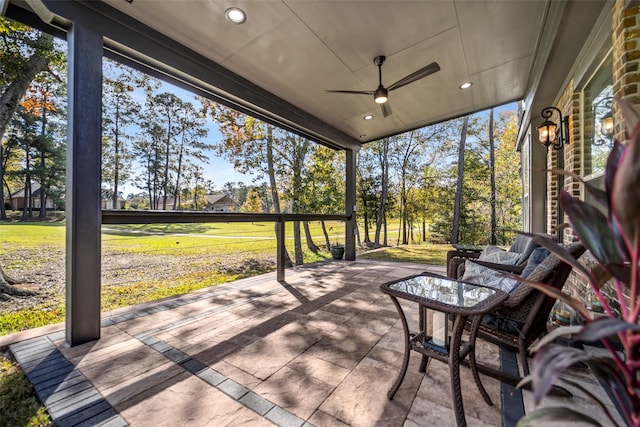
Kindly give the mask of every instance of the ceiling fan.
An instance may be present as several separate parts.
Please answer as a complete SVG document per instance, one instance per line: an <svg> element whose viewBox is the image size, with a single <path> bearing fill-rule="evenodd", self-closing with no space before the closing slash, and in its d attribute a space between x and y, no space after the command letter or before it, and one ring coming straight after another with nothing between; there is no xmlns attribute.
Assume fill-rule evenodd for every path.
<svg viewBox="0 0 640 427"><path fill-rule="evenodd" d="M372 91L335 90L328 90L325 92L339 93L356 94L373 95L376 103L380 104L383 116L386 117L392 114L391 108L388 101L388 92L399 88L428 76L440 70L440 68L437 62L433 62L422 68L408 75L396 82L385 88L382 83L382 66L386 58L387 57L381 55L375 57L373 62L378 67L379 75L379 84L376 90Z"/></svg>

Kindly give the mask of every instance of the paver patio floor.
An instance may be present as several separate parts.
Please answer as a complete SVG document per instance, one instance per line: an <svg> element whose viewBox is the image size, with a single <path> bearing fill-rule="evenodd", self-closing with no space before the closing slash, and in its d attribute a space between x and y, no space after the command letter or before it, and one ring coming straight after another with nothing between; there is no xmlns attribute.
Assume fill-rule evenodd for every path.
<svg viewBox="0 0 640 427"><path fill-rule="evenodd" d="M27 372L37 380L36 388L58 425L203 426L248 425L315 426L385 426L456 425L450 397L448 366L432 360L425 375L418 372L419 356L414 353L405 380L392 402L385 395L397 375L402 359L403 335L398 315L389 298L378 290L381 283L424 271L444 274L444 268L413 264L359 260L355 262L324 262L286 272L286 283L277 283L274 273L258 276L168 299L107 313L103 317L102 339L69 349L60 332L14 344L11 348ZM481 377L495 406L485 405L467 368L461 368L461 380L467 424L471 426L501 426L500 384L492 378ZM484 363L499 366L497 347L478 341L478 358ZM403 303L410 322L417 324L417 307Z"/></svg>

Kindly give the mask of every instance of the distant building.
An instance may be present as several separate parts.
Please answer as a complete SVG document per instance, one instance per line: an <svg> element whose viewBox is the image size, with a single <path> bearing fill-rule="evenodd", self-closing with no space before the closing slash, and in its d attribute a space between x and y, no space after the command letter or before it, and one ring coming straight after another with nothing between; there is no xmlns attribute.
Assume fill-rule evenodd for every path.
<svg viewBox="0 0 640 427"><path fill-rule="evenodd" d="M117 204L114 208L113 199L113 191L108 189L101 189L101 209L124 209L126 200L122 196L118 196L117 200Z"/></svg>
<svg viewBox="0 0 640 427"><path fill-rule="evenodd" d="M22 188L11 195L9 201L9 206L11 210L21 210L24 208L25 196L25 190L26 189ZM34 181L31 185L31 190L32 210L40 209L40 202L41 187L39 183ZM46 209L53 210L54 208L54 200L50 197L46 197L45 206Z"/></svg>
<svg viewBox="0 0 640 427"><path fill-rule="evenodd" d="M206 195L207 204L204 210L208 211L219 212L237 212L241 206L237 202L228 196L224 194L217 194L215 195Z"/></svg>

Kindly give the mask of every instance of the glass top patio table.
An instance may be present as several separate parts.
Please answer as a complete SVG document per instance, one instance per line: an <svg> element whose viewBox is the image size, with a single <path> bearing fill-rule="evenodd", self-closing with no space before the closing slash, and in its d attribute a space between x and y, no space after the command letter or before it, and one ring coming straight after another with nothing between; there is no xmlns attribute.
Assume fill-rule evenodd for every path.
<svg viewBox="0 0 640 427"><path fill-rule="evenodd" d="M506 294L502 291L486 287L470 284L440 276L427 274L423 274L405 278L381 285L382 291L387 294L417 302L424 306L437 310L442 310L455 314L459 313L469 315L482 314L506 298Z"/></svg>
<svg viewBox="0 0 640 427"><path fill-rule="evenodd" d="M383 293L389 295L399 314L404 333L404 356L398 377L387 393L388 399L393 399L404 378L412 350L423 355L419 372L425 372L429 357L448 363L451 377L451 391L457 426L466 426L460 383L460 362L468 356L474 381L486 403L492 405L491 401L479 378L474 350L477 333L483 315L496 307L508 297L507 293L499 290L471 284L428 273L423 273L382 284L380 288ZM450 345L446 348L430 345L427 332L426 309L434 310L455 316ZM419 332L415 333L410 332L406 317L398 299L408 300L418 304L419 314ZM462 342L462 334L469 320L469 337L466 343Z"/></svg>

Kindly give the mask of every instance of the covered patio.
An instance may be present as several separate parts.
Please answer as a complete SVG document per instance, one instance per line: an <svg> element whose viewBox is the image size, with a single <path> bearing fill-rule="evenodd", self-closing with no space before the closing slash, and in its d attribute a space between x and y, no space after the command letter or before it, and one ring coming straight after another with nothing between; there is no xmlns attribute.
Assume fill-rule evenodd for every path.
<svg viewBox="0 0 640 427"><path fill-rule="evenodd" d="M578 103L578 90L610 45L614 1L456 1L428 2L240 1L252 26L235 26L224 19L229 2L206 2L96 1L9 0L0 2L0 10L7 16L66 38L69 44L69 92L67 162L67 321L64 329L14 343L10 348L59 425L306 425L454 425L446 364L433 361L426 375L418 373L418 359L414 354L408 374L394 400L385 397L402 361L402 331L394 306L378 289L382 283L433 268L427 266L355 260L356 196L356 155L362 144L506 103L524 100L519 140L525 167L523 229L543 233L561 216L548 192L558 192L546 174L532 173L555 163L559 155L531 142L539 110L560 100ZM101 68L104 55L326 146L345 152L346 171L344 211L333 218L345 221L346 262L319 263L285 272L282 251L277 251L278 272L111 313L100 313L100 226L109 223L228 221L229 216L104 211L100 210ZM465 414L470 425L513 425L523 411L498 381L482 377L495 406L487 406L480 397L466 368L462 375ZM385 85L395 82L434 61L440 65L438 72L390 95L393 115L376 105L373 99L350 94L328 94L325 90L370 91L382 82L381 72L372 59L385 54ZM597 417L597 410L578 394L557 404L575 406ZM499 366L497 348L479 343L481 360ZM262 216L280 224L279 241L284 240L282 223L295 217ZM587 372L575 373L595 391L601 390ZM412 324L417 322L417 312L407 305ZM580 158L565 156L580 170ZM471 82L471 91L462 91L461 84ZM629 2L614 2L621 11ZM532 405L524 392L525 409ZM581 135L577 126L570 135Z"/></svg>
<svg viewBox="0 0 640 427"><path fill-rule="evenodd" d="M13 344L11 348L58 426L88 425L133 426L190 425L381 426L455 425L447 364L432 360L425 374L418 372L420 356L413 353L405 381L392 401L385 395L396 377L402 360L403 334L397 312L389 299L378 290L382 283L425 271L444 274L444 267L362 260L353 262L321 262L290 271L286 282L278 282L272 273L102 315L102 339L68 348L61 330ZM525 409L531 410L530 392L516 392L492 378L481 376L494 405L489 407L480 397L468 368L462 368L461 381L466 420L469 426L514 425ZM578 393L572 398L550 398L546 404L570 405L597 417L599 410ZM479 361L495 367L501 366L498 347L478 341ZM588 371L577 370L574 377L593 392L604 393ZM410 323L417 326L417 311L414 304L404 305ZM503 353L502 363L508 366L513 357Z"/></svg>

